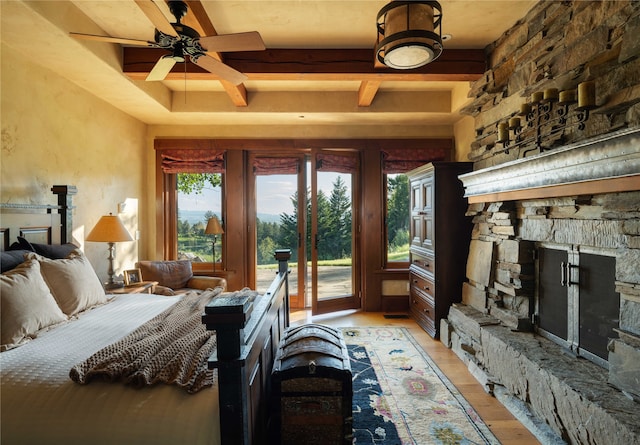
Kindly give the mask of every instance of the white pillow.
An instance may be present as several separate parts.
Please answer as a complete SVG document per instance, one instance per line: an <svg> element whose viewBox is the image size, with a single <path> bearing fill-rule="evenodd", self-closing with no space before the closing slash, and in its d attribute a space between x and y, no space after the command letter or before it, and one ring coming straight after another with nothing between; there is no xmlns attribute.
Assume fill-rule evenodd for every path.
<svg viewBox="0 0 640 445"><path fill-rule="evenodd" d="M34 253L27 254L27 258L34 258L39 261L42 275L52 294L63 312L69 316L96 305L107 302L107 297L100 281L86 256L80 250L76 249L65 259L49 259Z"/></svg>
<svg viewBox="0 0 640 445"><path fill-rule="evenodd" d="M6 350L18 346L34 336L37 331L55 324L65 321L67 317L58 306L40 272L40 265L38 261L30 259L11 270L0 275L1 335L1 350Z"/></svg>

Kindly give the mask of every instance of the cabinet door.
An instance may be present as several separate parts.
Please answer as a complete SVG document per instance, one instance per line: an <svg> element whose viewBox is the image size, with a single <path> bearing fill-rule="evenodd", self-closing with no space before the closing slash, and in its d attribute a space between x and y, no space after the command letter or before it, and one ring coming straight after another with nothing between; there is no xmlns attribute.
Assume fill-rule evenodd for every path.
<svg viewBox="0 0 640 445"><path fill-rule="evenodd" d="M420 214L422 219L421 224L421 246L426 249L433 250L435 246L434 221L434 187L433 174L431 173L421 180L420 184L421 196L421 209Z"/></svg>
<svg viewBox="0 0 640 445"><path fill-rule="evenodd" d="M411 210L411 245L417 247L421 247L422 233L422 212L421 183L418 179L411 182L410 208Z"/></svg>

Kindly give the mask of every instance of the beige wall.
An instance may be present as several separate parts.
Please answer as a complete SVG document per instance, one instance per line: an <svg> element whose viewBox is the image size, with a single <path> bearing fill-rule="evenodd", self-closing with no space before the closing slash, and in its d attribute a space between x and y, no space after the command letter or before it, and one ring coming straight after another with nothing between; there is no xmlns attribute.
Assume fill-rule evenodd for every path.
<svg viewBox="0 0 640 445"><path fill-rule="evenodd" d="M457 122L454 126L454 132L455 160L457 162L468 162L469 160L468 156L471 151L471 145L475 140L475 121L471 116L466 116Z"/></svg>
<svg viewBox="0 0 640 445"><path fill-rule="evenodd" d="M155 250L156 229L155 174L155 154L152 141L157 137L270 138L405 138L420 137L443 138L456 136L456 160L466 160L468 142L473 136L473 125L373 126L355 126L342 124L283 126L148 126L116 109L53 72L31 63L11 48L2 45L2 141L0 202L23 202L28 199L40 203L55 203L49 189L54 184L69 184L77 186L74 242L82 246L102 279L107 275L106 245L99 243L84 243L84 239L101 215L118 211L118 203L127 202L122 218L133 235L140 230L140 242L117 244L116 273L132 267L137 259L153 259L161 257ZM450 98L451 109L460 109L467 91Z"/></svg>
<svg viewBox="0 0 640 445"><path fill-rule="evenodd" d="M120 216L134 237L136 230L149 231L145 221L140 220L138 210L154 204L146 195L144 152L146 145L146 126L102 101L52 72L30 63L10 48L2 45L1 112L2 140L0 188L0 202L20 203L28 199L33 203L56 204L55 198L49 190L53 184L71 184L79 189L74 201L77 207L74 213L74 242L82 246L101 278L105 278L107 269L107 245L102 243L84 243L84 237L93 227L101 215L118 211L118 203L127 202L125 210ZM117 244L116 273L134 265L140 247L137 242Z"/></svg>

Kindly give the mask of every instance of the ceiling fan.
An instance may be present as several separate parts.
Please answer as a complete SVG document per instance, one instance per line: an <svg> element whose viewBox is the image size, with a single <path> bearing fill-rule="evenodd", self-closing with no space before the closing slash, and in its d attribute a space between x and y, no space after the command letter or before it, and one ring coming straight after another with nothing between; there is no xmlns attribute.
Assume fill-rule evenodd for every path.
<svg viewBox="0 0 640 445"><path fill-rule="evenodd" d="M258 31L201 37L196 30L181 23L181 19L187 14L188 6L184 1L167 1L170 10L176 19L176 23L170 23L156 3L152 0L134 0L156 28L154 41L150 41L77 33L69 33L75 38L130 45L134 45L165 49L171 53L160 58L145 80L150 81L163 80L177 62L186 62L187 58L193 63L225 80L237 85L247 80L247 76L220 61L208 53L231 51L250 51L265 50L265 45Z"/></svg>

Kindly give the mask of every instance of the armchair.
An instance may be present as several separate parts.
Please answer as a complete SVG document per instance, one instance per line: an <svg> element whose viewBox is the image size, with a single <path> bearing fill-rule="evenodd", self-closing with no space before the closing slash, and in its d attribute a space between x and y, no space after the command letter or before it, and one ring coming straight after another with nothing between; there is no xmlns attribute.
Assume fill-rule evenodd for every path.
<svg viewBox="0 0 640 445"><path fill-rule="evenodd" d="M221 287L226 290L227 283L226 279L221 277L199 276L194 276L190 260L175 260L173 261L140 261L136 263L136 268L139 268L142 276L145 281L157 281L158 285L151 292L164 295L173 295L186 292L192 290L204 290L210 288Z"/></svg>

